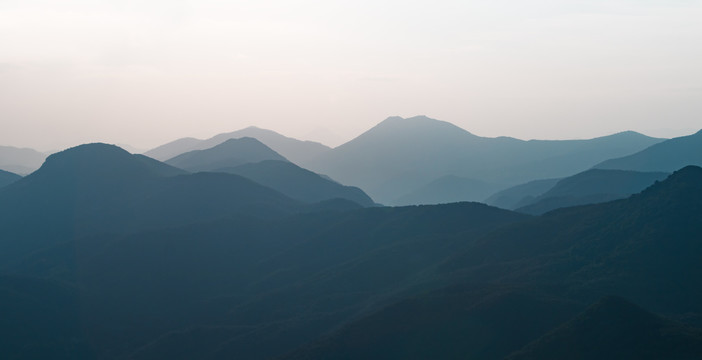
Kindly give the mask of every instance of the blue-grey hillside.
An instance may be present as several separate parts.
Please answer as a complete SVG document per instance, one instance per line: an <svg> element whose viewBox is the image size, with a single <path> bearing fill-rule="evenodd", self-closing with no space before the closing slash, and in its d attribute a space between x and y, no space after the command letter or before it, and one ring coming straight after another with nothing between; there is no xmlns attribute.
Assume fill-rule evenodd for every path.
<svg viewBox="0 0 702 360"><path fill-rule="evenodd" d="M656 172L671 172L688 165L693 165L702 166L702 130L694 134L687 136L673 138L652 146L634 154L627 156L608 160L598 164L594 167L602 169L613 169Z"/></svg>
<svg viewBox="0 0 702 360"><path fill-rule="evenodd" d="M388 204L398 206L420 204L435 204L465 201L475 201L482 202L485 198L485 193L491 193L499 189L499 185L492 184L481 181L453 175L448 175L439 178L397 199Z"/></svg>
<svg viewBox="0 0 702 360"><path fill-rule="evenodd" d="M39 168L42 164L46 157L47 156L35 150L27 148L20 148L5 146L0 146L0 169L22 175L28 174Z"/></svg>
<svg viewBox="0 0 702 360"><path fill-rule="evenodd" d="M453 175L508 186L538 179L568 176L588 169L604 160L634 153L663 140L648 137L634 132L626 132L588 140L575 140L553 141L537 140L525 141L507 137L489 138L477 136L449 123L428 118L423 115L411 118L391 117L352 140L323 154L316 160L300 164L306 168L329 176L345 184L359 186L379 203L389 203L442 176ZM482 198L488 197L493 192L486 192Z"/></svg>
<svg viewBox="0 0 702 360"><path fill-rule="evenodd" d="M50 156L39 170L0 190L0 261L19 260L25 255L47 246L90 234L134 231L152 228L166 227L222 218L233 214L244 213L251 216L273 217L292 212L300 206L297 202L269 188L237 175L203 173L190 175L181 170L142 155L133 155L116 146L96 143L78 146Z"/></svg>
<svg viewBox="0 0 702 360"><path fill-rule="evenodd" d="M513 210L525 205L530 202L536 197L544 193L553 187L560 179L556 178L557 179L546 179L530 181L524 184L517 185L500 191L492 195L484 201L486 204L506 209Z"/></svg>
<svg viewBox="0 0 702 360"><path fill-rule="evenodd" d="M702 358L701 307L702 290L697 280L702 274L698 262L702 252L698 234L702 229L702 168L690 166L678 171L666 179L627 199L601 204L564 209L503 227L480 238L436 268L433 281L445 277L453 280L451 285L406 298L367 314L297 349L280 359L421 359L430 358L499 360L514 352L513 359L615 359L662 358L689 359ZM655 314L665 314L671 319L665 319Z"/></svg>
<svg viewBox="0 0 702 360"><path fill-rule="evenodd" d="M607 296L589 307L581 314L508 357L507 360L581 359L623 360L656 359L697 359L702 353L702 329L693 327L653 314L622 298Z"/></svg>
<svg viewBox="0 0 702 360"><path fill-rule="evenodd" d="M10 184L22 178L20 177L22 176L7 171L1 170L0 171L0 188L1 188Z"/></svg>
<svg viewBox="0 0 702 360"><path fill-rule="evenodd" d="M346 199L365 207L374 206L373 200L360 189L355 187L345 186L300 167L288 161L272 160L268 160L255 163L250 163L234 167L221 168L213 171L230 173L239 175L276 190L294 199L309 203L315 203L335 199Z"/></svg>
<svg viewBox="0 0 702 360"><path fill-rule="evenodd" d="M253 138L246 137L244 138L227 140L211 148L200 150L194 150L177 156L166 161L167 164L192 172L209 171L229 167L235 167L240 165L268 160L286 161L288 160L258 140Z"/></svg>
<svg viewBox="0 0 702 360"><path fill-rule="evenodd" d="M612 170L593 169L565 178L557 182L552 188L519 207L517 211L534 215L539 215L558 208L604 202L624 198L641 191L658 181L662 181L671 174L660 172L643 172L619 170Z"/></svg>
<svg viewBox="0 0 702 360"><path fill-rule="evenodd" d="M302 164L317 157L321 154L329 150L330 148L322 144L316 142L299 140L287 137L270 130L258 128L253 126L233 132L220 134L208 139L202 140L191 138L182 138L160 146L145 153L148 156L163 161L167 160L184 153L195 150L202 150L214 147L230 139L236 139L246 137L255 138L286 158L297 164Z"/></svg>

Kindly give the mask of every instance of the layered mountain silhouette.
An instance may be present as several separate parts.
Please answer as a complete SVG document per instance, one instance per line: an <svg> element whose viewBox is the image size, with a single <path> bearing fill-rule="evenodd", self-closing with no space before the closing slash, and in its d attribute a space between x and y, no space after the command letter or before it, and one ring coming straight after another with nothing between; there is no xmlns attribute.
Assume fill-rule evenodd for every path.
<svg viewBox="0 0 702 360"><path fill-rule="evenodd" d="M498 189L500 186L476 180L452 175L448 175L437 179L391 202L389 205L395 205L400 206L418 204L432 204L447 203L463 201L483 201L486 193L491 193Z"/></svg>
<svg viewBox="0 0 702 360"><path fill-rule="evenodd" d="M310 203L314 203L334 199L346 199L363 206L373 206L375 202L361 190L355 187L344 186L298 166L287 161L273 160L267 160L255 163L250 163L234 167L215 169L215 171L236 174L247 178L276 190L294 199Z"/></svg>
<svg viewBox="0 0 702 360"><path fill-rule="evenodd" d="M164 357L212 359L406 357L502 359L510 354L557 354L564 344L573 344L571 358L590 354L585 347L603 345L602 357L621 353L632 346L626 340L608 349L610 333L588 338L590 328L643 329L645 334L671 334L670 338L642 337L632 329L632 339L647 339L660 350L674 342L697 358L696 330L670 322L702 323L702 299L699 234L702 229L702 167L688 166L628 198L600 204L564 208L536 217L472 202L422 206L361 208L342 198L310 205L240 175L215 172L190 173L144 156L132 155L113 145L87 144L50 156L38 171L0 189L0 305L13 314L0 321L0 331L7 335L0 350L8 358L44 357L53 352L67 358L143 359ZM229 167L272 183L280 167L310 176L280 159ZM672 320L666 320L611 303L575 316L608 294L618 296ZM488 139L512 144L525 143L514 139ZM563 144L544 143L549 152ZM422 131L426 120L414 124ZM454 131L446 123L439 128ZM573 155L569 161L586 158Z"/></svg>
<svg viewBox="0 0 702 360"><path fill-rule="evenodd" d="M504 187L538 179L568 176L588 169L604 160L635 153L663 140L628 132L587 140L551 141L536 140L526 141L506 137L494 138L479 137L449 123L422 116L409 118L391 117L351 141L322 154L316 160L300 163L304 167L330 176L345 184L359 186L378 202L389 203L442 176L453 175L498 184ZM491 195L492 191L482 195L483 199Z"/></svg>
<svg viewBox="0 0 702 360"><path fill-rule="evenodd" d="M34 171L40 167L47 156L35 150L27 148L20 148L5 146L0 146L0 169L22 175L28 174Z"/></svg>
<svg viewBox="0 0 702 360"><path fill-rule="evenodd" d="M696 359L702 356L702 329L691 327L653 314L621 298L609 296L589 307L585 312L507 358L508 360L547 359L672 359Z"/></svg>
<svg viewBox="0 0 702 360"><path fill-rule="evenodd" d="M671 172L688 165L693 165L702 166L702 130L695 134L671 139L652 146L634 154L619 158L608 160L596 165L595 168L606 169L615 169L654 172Z"/></svg>
<svg viewBox="0 0 702 360"><path fill-rule="evenodd" d="M267 160L288 161L284 157L274 151L270 148L254 138L244 138L227 140L211 148L203 150L195 150L177 156L166 161L167 164L192 172L209 171L229 167L233 167L249 163L255 163Z"/></svg>
<svg viewBox="0 0 702 360"><path fill-rule="evenodd" d="M147 151L144 155L163 161L173 158L181 154L195 150L202 150L214 147L230 139L236 139L246 137L255 138L286 158L297 164L302 164L317 157L321 154L329 150L330 148L320 143L309 141L303 141L283 136L273 131L254 127L249 127L244 129L228 133L220 134L205 140L200 140L192 138L183 138L160 146L154 149Z"/></svg>
<svg viewBox="0 0 702 360"><path fill-rule="evenodd" d="M530 181L524 184L517 185L500 191L492 195L485 200L486 204L506 209L513 210L526 205L533 201L538 196L544 193L553 187L557 182L561 180L559 177L554 179L546 179Z"/></svg>
<svg viewBox="0 0 702 360"><path fill-rule="evenodd" d="M599 203L624 198L641 191L658 181L665 179L670 174L659 172L642 172L618 170L612 170L592 169L560 180L549 190L527 202L522 204L516 211L537 215L559 208L580 205Z"/></svg>
<svg viewBox="0 0 702 360"><path fill-rule="evenodd" d="M583 301L593 302L604 295L617 295L628 299L657 313L677 314L702 312L702 307L694 300L702 296L702 290L690 280L702 275L702 271L695 264L701 251L695 234L702 228L702 168L690 166L675 172L666 179L629 198L601 204L559 209L527 223L506 228L477 242L472 249L444 264L442 271L464 276L464 281L488 282L492 279L515 283L523 282L540 284L557 283L562 287L561 292Z"/></svg>
<svg viewBox="0 0 702 360"><path fill-rule="evenodd" d="M116 146L97 143L78 146L50 156L39 170L12 184L0 189L0 223L4 233L0 245L3 259L12 259L29 253L47 245L90 234L131 231L162 226L173 226L211 219L217 219L236 213L259 214L265 216L275 216L293 211L300 206L297 202L271 189L245 178L231 174L201 174L187 175L181 170L142 155L132 155Z"/></svg>
<svg viewBox="0 0 702 360"><path fill-rule="evenodd" d="M695 259L702 253L695 235L700 229L699 219L702 214L702 168L687 167L632 198L610 203L557 211L546 217L512 225L492 233L468 248L463 255L448 260L438 270L464 284L445 288L404 300L361 318L283 357L287 359L396 358L464 358L501 359L515 350L514 359L563 359L669 358L692 359L702 356L702 341L699 330L653 315L617 297L607 297L562 326L555 325L572 315L582 301L594 301L608 294L616 294L646 304L657 311L686 318L701 311L700 305L691 300L702 296L694 280L700 275Z"/></svg>
<svg viewBox="0 0 702 360"><path fill-rule="evenodd" d="M22 178L18 175L13 173L1 170L0 171L0 188L10 184Z"/></svg>

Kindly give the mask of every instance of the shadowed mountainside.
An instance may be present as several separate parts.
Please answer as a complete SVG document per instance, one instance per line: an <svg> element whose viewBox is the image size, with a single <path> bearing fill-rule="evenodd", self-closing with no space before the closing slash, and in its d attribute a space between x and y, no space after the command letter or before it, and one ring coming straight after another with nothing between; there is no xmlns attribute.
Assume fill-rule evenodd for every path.
<svg viewBox="0 0 702 360"><path fill-rule="evenodd" d="M13 173L2 170L0 170L0 188L1 188L15 182L23 177L20 177L22 176Z"/></svg>
<svg viewBox="0 0 702 360"><path fill-rule="evenodd" d="M582 302L594 302L610 293L623 296L667 314L685 318L702 312L698 299L702 298L702 291L696 283L700 270L696 263L702 251L696 234L702 229L702 168L688 166L632 198L611 203L566 209L498 230L475 242L465 250L439 267L438 272L462 284L403 300L348 324L340 329L292 352L284 359L417 358L464 358L499 359L544 336L518 354L524 358L552 359L573 358L665 358L666 352L686 360L702 356L702 341L697 330L663 320L621 300L607 298L576 319L547 335L548 330L573 315L575 310L584 308ZM649 351L658 356L647 357L643 351ZM629 357L632 353L643 357Z"/></svg>
<svg viewBox="0 0 702 360"><path fill-rule="evenodd" d="M340 184L286 161L272 160L261 161L263 162L245 164L239 166L216 169L213 171L231 173L245 177L258 183L276 190L294 199L309 203L313 203L338 198L352 201L366 207L375 205L373 200L364 193L361 189Z"/></svg>
<svg viewBox="0 0 702 360"><path fill-rule="evenodd" d="M665 179L670 174L659 172L642 172L618 170L612 170L592 169L558 181L552 188L522 205L515 211L536 215L540 215L558 208L599 203L624 198L640 192L657 181Z"/></svg>
<svg viewBox="0 0 702 360"><path fill-rule="evenodd" d="M586 311L506 359L511 360L575 359L580 360L672 359L687 360L698 359L702 354L702 329L690 327L653 314L621 298L615 297L606 297L589 307Z"/></svg>
<svg viewBox="0 0 702 360"><path fill-rule="evenodd" d="M226 174L208 174L180 175L186 172L141 155L132 155L118 147L104 144L88 144L69 149L50 156L39 170L12 184L0 189L0 227L4 230L0 247L2 260L17 259L44 246L87 234L133 231L146 228L180 225L210 219L216 219L240 212L269 216L276 216L293 211L299 207L298 203L273 190L236 175Z"/></svg>

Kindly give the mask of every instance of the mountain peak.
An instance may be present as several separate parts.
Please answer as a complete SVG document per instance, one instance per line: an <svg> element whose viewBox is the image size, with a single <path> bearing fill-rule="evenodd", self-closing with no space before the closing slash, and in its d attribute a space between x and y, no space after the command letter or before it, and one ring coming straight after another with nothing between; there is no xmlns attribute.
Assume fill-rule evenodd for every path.
<svg viewBox="0 0 702 360"><path fill-rule="evenodd" d="M117 179L127 177L169 176L179 174L179 170L142 155L134 155L117 146L103 143L92 143L81 145L50 155L40 169L27 178L42 177L62 177L66 176L84 178L98 177L107 178L111 177Z"/></svg>

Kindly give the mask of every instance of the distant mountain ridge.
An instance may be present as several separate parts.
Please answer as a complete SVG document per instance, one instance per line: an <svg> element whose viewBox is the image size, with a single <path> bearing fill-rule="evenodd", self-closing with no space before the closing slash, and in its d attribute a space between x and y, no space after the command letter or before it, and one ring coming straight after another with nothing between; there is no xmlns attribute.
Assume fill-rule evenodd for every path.
<svg viewBox="0 0 702 360"><path fill-rule="evenodd" d="M388 203L443 176L451 175L479 180L504 187L523 182L549 177L562 177L586 170L604 160L634 153L663 140L652 138L633 132L626 132L588 140L573 140L553 141L535 140L525 141L507 137L491 138L480 137L447 122L430 119L424 115L410 118L390 117L351 141L320 155L317 159L301 164L316 172L325 174L345 184L359 186L377 201ZM482 197L487 198L493 192L485 192Z"/></svg>
<svg viewBox="0 0 702 360"><path fill-rule="evenodd" d="M641 151L631 155L605 161L594 166L595 168L604 169L612 169L656 172L671 172L688 165L702 166L702 129L693 135L674 138L651 146Z"/></svg>
<svg viewBox="0 0 702 360"><path fill-rule="evenodd" d="M201 140L193 138L182 138L155 148L144 153L144 155L163 161L167 160L184 153L195 150L202 150L214 147L230 139L235 139L245 137L255 138L264 144L296 164L300 165L312 159L329 150L330 148L320 143L309 141L303 141L283 136L273 131L252 126L236 131L217 135L205 140Z"/></svg>
<svg viewBox="0 0 702 360"><path fill-rule="evenodd" d="M527 202L522 204L516 211L535 215L539 215L558 208L580 205L599 203L624 198L639 192L652 185L657 181L661 181L668 177L670 173L658 172L644 172L617 170L592 169L560 180L549 190Z"/></svg>
<svg viewBox="0 0 702 360"><path fill-rule="evenodd" d="M40 167L45 159L46 155L35 150L27 148L20 148L5 146L0 146L0 169L21 175L25 175L34 171Z"/></svg>
<svg viewBox="0 0 702 360"><path fill-rule="evenodd" d="M267 160L288 161L288 160L267 146L256 139L248 137L236 139L229 139L211 148L187 152L165 161L168 164L191 172L210 171L227 167L233 167L250 163L255 163Z"/></svg>

